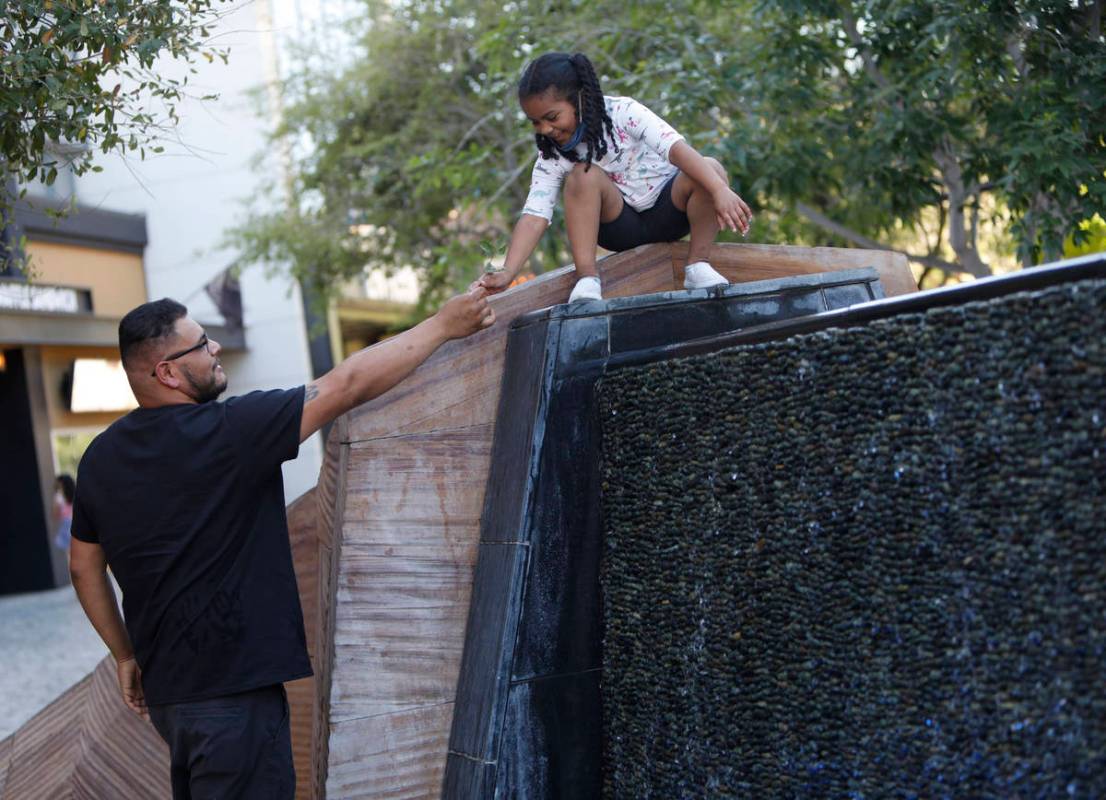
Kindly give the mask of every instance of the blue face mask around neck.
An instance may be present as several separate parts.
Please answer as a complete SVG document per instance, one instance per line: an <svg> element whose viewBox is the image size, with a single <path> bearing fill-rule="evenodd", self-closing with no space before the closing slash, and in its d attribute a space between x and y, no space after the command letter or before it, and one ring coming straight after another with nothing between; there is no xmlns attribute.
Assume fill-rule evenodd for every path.
<svg viewBox="0 0 1106 800"><path fill-rule="evenodd" d="M569 141L564 146L557 145L558 149L563 153L568 153L572 152L584 137L586 133L586 123L581 121L577 126L573 135Z"/></svg>

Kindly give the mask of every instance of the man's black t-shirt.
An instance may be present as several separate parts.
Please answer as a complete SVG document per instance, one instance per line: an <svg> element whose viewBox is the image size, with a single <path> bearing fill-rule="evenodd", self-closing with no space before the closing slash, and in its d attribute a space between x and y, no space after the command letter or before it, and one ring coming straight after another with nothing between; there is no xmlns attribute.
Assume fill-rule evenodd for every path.
<svg viewBox="0 0 1106 800"><path fill-rule="evenodd" d="M285 391L255 392L221 402L135 409L92 441L79 466L72 537L101 545L123 594L124 618L142 674L146 702L153 705L212 698L311 675L287 528L281 464L297 455L304 394L303 387Z"/></svg>

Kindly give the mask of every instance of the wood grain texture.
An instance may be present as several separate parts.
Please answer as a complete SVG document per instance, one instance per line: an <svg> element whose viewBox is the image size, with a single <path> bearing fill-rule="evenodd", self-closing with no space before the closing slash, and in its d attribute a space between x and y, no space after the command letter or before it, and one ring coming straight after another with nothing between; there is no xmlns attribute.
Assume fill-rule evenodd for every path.
<svg viewBox="0 0 1106 800"><path fill-rule="evenodd" d="M331 760L326 796L332 799L362 797L413 800L439 796L444 771L453 704L452 702L408 711L347 721L333 725Z"/></svg>
<svg viewBox="0 0 1106 800"><path fill-rule="evenodd" d="M348 487L346 492L342 531L345 543L374 544L424 544L447 549L459 541L470 541L472 528L479 524L485 480L490 457L493 426L489 423L464 428L355 443L351 445L347 470Z"/></svg>
<svg viewBox="0 0 1106 800"><path fill-rule="evenodd" d="M331 722L335 722L452 701L455 693L479 533L484 487L490 459L492 425L479 426L359 442L350 446L340 563L338 567L334 638L334 670L331 686Z"/></svg>
<svg viewBox="0 0 1106 800"><path fill-rule="evenodd" d="M103 660L91 674L76 684L0 744L0 756L6 752L6 776L0 778L0 797L4 800L44 800L64 797L79 798L126 798L130 800L160 800L170 796L168 749L151 724L139 718L123 704L116 680L114 662L110 657Z"/></svg>
<svg viewBox="0 0 1106 800"><path fill-rule="evenodd" d="M287 508L287 516L290 540L296 577L304 619L308 653L315 672L317 673L319 632L319 599L320 546L318 530L324 521L318 507L317 489L312 489L302 495ZM296 773L297 796L303 798L311 797L313 782L313 761L315 746L316 717L322 713L317 697L317 675L287 683L286 688L290 709L293 756Z"/></svg>
<svg viewBox="0 0 1106 800"><path fill-rule="evenodd" d="M357 408L348 415L350 441L493 423L495 414L509 323L521 314L565 302L575 282L573 267L569 266L545 274L489 299L498 320L493 327L466 339L447 343L403 382L386 394ZM603 259L601 266L605 296L616 297L669 290L671 286L671 260L669 245L649 245Z"/></svg>
<svg viewBox="0 0 1106 800"><path fill-rule="evenodd" d="M340 557L340 526L344 514L346 477L348 458L348 416L344 416L333 425L327 440L316 496L320 523L316 529L319 540L318 610L316 616L318 636L317 660L314 664L318 703L312 740L314 749L311 778L310 800L325 798L329 753L331 677L333 671L334 613L336 602L336 576Z"/></svg>
<svg viewBox="0 0 1106 800"><path fill-rule="evenodd" d="M818 247L805 247L747 244L715 244L709 263L732 282L746 282L787 277L792 275L828 272L866 267L876 268L886 297L915 292L918 288L905 256L888 251ZM688 250L688 242L671 243L674 289L682 286Z"/></svg>

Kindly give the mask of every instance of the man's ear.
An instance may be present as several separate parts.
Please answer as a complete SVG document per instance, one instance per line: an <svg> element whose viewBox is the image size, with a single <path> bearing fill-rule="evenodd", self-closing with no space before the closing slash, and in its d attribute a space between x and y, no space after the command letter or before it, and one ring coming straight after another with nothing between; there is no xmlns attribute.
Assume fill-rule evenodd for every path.
<svg viewBox="0 0 1106 800"><path fill-rule="evenodd" d="M159 362L155 368L155 376L160 383L172 389L178 389L180 385L181 381L174 373L172 366L169 362Z"/></svg>

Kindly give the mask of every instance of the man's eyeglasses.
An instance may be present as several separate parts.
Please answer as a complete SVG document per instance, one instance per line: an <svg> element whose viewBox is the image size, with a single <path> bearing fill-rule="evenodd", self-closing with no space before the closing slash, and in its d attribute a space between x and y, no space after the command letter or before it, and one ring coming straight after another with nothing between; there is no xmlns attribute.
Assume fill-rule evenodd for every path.
<svg viewBox="0 0 1106 800"><path fill-rule="evenodd" d="M207 348L209 341L206 332L197 344L168 356L160 360L158 364L165 362L172 361L202 348ZM155 368L151 373L151 377L156 377L156 363Z"/></svg>

